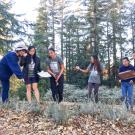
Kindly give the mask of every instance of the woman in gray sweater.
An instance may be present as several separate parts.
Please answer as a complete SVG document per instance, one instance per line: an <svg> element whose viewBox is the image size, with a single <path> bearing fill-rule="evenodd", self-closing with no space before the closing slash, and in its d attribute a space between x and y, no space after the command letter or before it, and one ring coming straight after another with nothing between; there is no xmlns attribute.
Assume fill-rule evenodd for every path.
<svg viewBox="0 0 135 135"><path fill-rule="evenodd" d="M76 69L84 73L89 73L88 85L88 89L89 93L88 92L88 97L91 98L91 94L93 89L94 89L94 96L96 104L98 101L98 93L99 87L101 83L101 76L103 68L100 62L99 61L98 57L97 55L93 55L92 57L91 55L91 60L89 65L88 65L87 69L82 69L78 66L76 66Z"/></svg>

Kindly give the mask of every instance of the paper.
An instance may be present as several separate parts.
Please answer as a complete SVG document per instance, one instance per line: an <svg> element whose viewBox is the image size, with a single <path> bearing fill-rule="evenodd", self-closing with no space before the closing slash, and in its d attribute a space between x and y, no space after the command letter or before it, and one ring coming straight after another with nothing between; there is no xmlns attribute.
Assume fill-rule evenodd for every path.
<svg viewBox="0 0 135 135"><path fill-rule="evenodd" d="M47 72L42 71L38 73L39 76L45 78L51 77L51 75Z"/></svg>

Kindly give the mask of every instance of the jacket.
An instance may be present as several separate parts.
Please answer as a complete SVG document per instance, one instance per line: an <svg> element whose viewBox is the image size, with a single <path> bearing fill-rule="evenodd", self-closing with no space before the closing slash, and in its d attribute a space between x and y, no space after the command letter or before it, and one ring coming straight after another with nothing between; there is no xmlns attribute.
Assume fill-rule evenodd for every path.
<svg viewBox="0 0 135 135"><path fill-rule="evenodd" d="M20 65L21 66L23 66L23 74L24 78L28 78L29 65L31 57L32 56L28 55L25 57L21 58ZM40 62L39 56L38 58L36 55L35 59L34 63L35 61L34 73L34 75L36 78L40 78L39 77L37 73L41 71Z"/></svg>
<svg viewBox="0 0 135 135"><path fill-rule="evenodd" d="M1 59L0 64L0 79L3 80L1 79L6 79L6 80L8 79L14 74L20 79L24 78L23 77L23 75L21 71L20 67L18 63L19 59L15 52L9 52Z"/></svg>

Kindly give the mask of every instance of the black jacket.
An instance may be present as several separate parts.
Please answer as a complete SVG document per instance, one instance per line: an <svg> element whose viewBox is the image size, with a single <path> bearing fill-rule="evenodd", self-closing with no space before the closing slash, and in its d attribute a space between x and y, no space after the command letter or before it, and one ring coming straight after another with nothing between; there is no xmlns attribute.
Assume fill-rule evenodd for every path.
<svg viewBox="0 0 135 135"><path fill-rule="evenodd" d="M23 74L24 78L28 78L28 72L29 68L28 68L30 63L31 57L32 56L28 55L25 57L21 58L20 62L20 66L23 66ZM39 57L36 56L34 60L35 63L34 72L36 78L40 78L39 77L37 73L41 71L40 65L40 61Z"/></svg>

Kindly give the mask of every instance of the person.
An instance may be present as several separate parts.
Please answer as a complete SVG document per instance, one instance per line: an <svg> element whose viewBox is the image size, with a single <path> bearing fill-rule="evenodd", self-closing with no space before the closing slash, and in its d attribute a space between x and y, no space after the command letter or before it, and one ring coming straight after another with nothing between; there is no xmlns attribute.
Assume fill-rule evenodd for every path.
<svg viewBox="0 0 135 135"><path fill-rule="evenodd" d="M48 51L49 57L48 56L46 63L47 61L47 67L48 65L47 69L48 73L52 76L50 79L50 83L51 87L52 95L54 101L58 101L58 103L62 102L63 98L63 91L64 77L63 72L64 74L64 64L62 58L56 54L55 50L52 48L51 47Z"/></svg>
<svg viewBox="0 0 135 135"><path fill-rule="evenodd" d="M0 78L2 86L2 102L4 103L8 102L9 94L9 86L10 88L9 83L10 83L9 81L11 76L14 74L18 77L16 78L23 79L23 75L21 71L20 67L18 63L19 61L19 57L22 57L26 52L26 48L25 46L20 44L18 47L16 47L15 51L9 52L1 59L0 64Z"/></svg>
<svg viewBox="0 0 135 135"><path fill-rule="evenodd" d="M133 52L132 57L135 61L135 52Z"/></svg>
<svg viewBox="0 0 135 135"><path fill-rule="evenodd" d="M122 101L126 101L125 102L127 109L133 111L133 82L134 78L130 78L130 79L121 80L121 87ZM134 66L131 65L129 60L128 57L124 57L122 60L122 64L119 69L119 73L131 70L132 71L134 71L135 70Z"/></svg>
<svg viewBox="0 0 135 135"><path fill-rule="evenodd" d="M78 66L76 66L76 69L84 73L91 73L89 74L88 85L88 98L91 99L92 90L94 89L94 94L95 102L97 103L99 99L98 100L98 95L99 87L101 83L101 76L103 68L100 62L99 61L99 60L97 55L93 55L92 57L91 55L91 60L89 66L88 65L87 69L82 69Z"/></svg>
<svg viewBox="0 0 135 135"><path fill-rule="evenodd" d="M133 60L133 64L135 67L135 50L132 54L132 56L131 60Z"/></svg>
<svg viewBox="0 0 135 135"><path fill-rule="evenodd" d="M36 98L37 103L41 102L40 101L40 96L38 88L39 77L37 73L41 71L40 64L40 60L38 56L37 58L36 51L36 50L34 46L29 46L28 49L28 54L24 57L21 59L20 65L23 66L23 71L22 69L23 73L24 79L26 86L26 90L27 90L26 94L28 102L31 103L32 99L31 93L33 88L34 94Z"/></svg>

